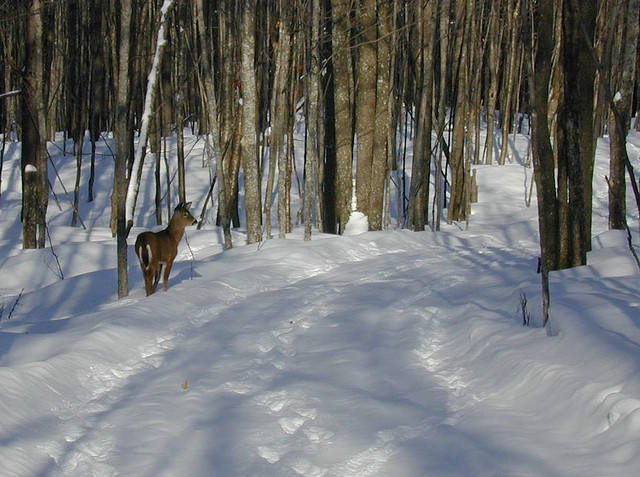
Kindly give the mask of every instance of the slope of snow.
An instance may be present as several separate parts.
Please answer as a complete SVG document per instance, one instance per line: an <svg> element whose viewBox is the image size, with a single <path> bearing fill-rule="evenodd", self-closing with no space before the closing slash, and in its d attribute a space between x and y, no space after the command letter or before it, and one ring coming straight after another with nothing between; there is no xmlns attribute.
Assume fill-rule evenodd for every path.
<svg viewBox="0 0 640 477"><path fill-rule="evenodd" d="M517 165L477 167L481 202L473 205L470 225L454 224L437 233L398 230L339 237L317 234L307 243L298 229L285 239L243 246L242 231L235 231L235 249L222 251L220 232L208 222L208 230L188 230L172 272L169 290L146 298L134 253L130 250L130 297L116 300L115 242L108 233L110 161L101 162L96 200L80 208L89 230L68 228L69 205L50 206L51 235L57 260L50 250L20 251L18 155L15 148L4 166L0 215L0 298L3 305L0 334L0 476L32 475L401 476L536 475L545 476L633 476L640 467L640 276L623 234L605 231L606 205L600 201L607 163L600 147L596 175L594 245L588 266L552 274L551 325L541 329L536 208L524 205L532 170ZM202 144L192 138L188 178L195 211L199 213L207 189L208 169L202 167ZM141 190L136 232L151 227L152 188ZM73 183L74 158L55 157L64 183ZM533 327L523 327L519 299L526 295ZM145 175L154 171L145 163Z"/></svg>

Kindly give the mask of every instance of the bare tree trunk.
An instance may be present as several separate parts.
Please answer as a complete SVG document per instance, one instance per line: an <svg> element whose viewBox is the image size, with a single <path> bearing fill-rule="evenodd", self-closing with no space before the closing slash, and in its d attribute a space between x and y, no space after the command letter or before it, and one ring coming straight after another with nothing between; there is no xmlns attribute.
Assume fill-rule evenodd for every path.
<svg viewBox="0 0 640 477"><path fill-rule="evenodd" d="M597 9L596 3L565 0L563 14L565 90L565 104L566 120L564 124L566 131L566 147L568 174L571 238L571 266L586 265L586 254L591 248L592 179L595 148L595 138L593 130L593 110L594 94L593 90L596 66L590 53L593 39Z"/></svg>
<svg viewBox="0 0 640 477"><path fill-rule="evenodd" d="M494 159L494 154L495 116L498 100L499 78L499 74L501 62L501 56L500 46L502 42L504 29L498 26L500 13L499 2L495 1L491 3L491 8L489 16L489 54L488 65L489 81L488 96L486 106L487 124L487 128L485 152L485 164L492 164Z"/></svg>
<svg viewBox="0 0 640 477"><path fill-rule="evenodd" d="M392 9L386 0L378 0L378 18L377 22L378 30L378 36L376 44L377 52L376 101L375 133L374 138L372 164L372 175L370 180L369 203L369 222L371 230L381 230L384 225L383 218L389 202L385 203L385 189L390 181L391 149L395 148L395 128L392 122L393 118L390 102L391 79L393 60L390 46Z"/></svg>
<svg viewBox="0 0 640 477"><path fill-rule="evenodd" d="M373 165L375 127L376 123L376 89L377 69L376 28L376 0L360 0L360 4L357 17L360 21L359 28L359 33L355 40L358 47L358 60L356 74L357 83L356 98L357 169L356 178L356 187L357 209L367 215L371 215L370 200Z"/></svg>
<svg viewBox="0 0 640 477"><path fill-rule="evenodd" d="M553 0L539 0L536 12L530 12L535 18L536 27L531 36L531 41L536 43L528 45L531 51L529 64L531 73L532 137L534 176L537 190L538 210L538 218L540 235L542 288L543 302L543 325L547 323L550 302L548 278L549 271L556 269L558 249L558 210L556 197L553 150L551 146L547 115L549 88L553 50Z"/></svg>
<svg viewBox="0 0 640 477"><path fill-rule="evenodd" d="M45 102L43 87L44 83L43 30L43 14L44 4L42 0L29 0L28 13L23 94L22 157L21 165L23 181L23 248L43 248L45 244L46 213L48 202L47 148L46 129Z"/></svg>
<svg viewBox="0 0 640 477"><path fill-rule="evenodd" d="M166 42L166 33L169 20L169 12L174 4L174 0L164 0L157 35L155 51L151 68L147 79L146 92L141 122L139 140L135 153L131 176L129 182L127 197L127 206L126 210L127 218L127 231L129 231L133 225L134 216L137 198L139 192L142 169L149 134L150 118L153 112L161 68L164 49Z"/></svg>
<svg viewBox="0 0 640 477"><path fill-rule="evenodd" d="M69 94L73 112L72 137L73 137L76 156L76 179L74 187L73 212L71 226L77 226L79 215L80 184L82 167L83 151L85 140L85 132L87 128L88 102L87 92L90 82L87 52L88 52L89 13L87 4L71 5L70 10L73 14L70 20L69 28L74 36L69 39L78 46L76 60L69 66L69 70L73 69L76 78L73 84L73 91Z"/></svg>
<svg viewBox="0 0 640 477"><path fill-rule="evenodd" d="M211 148L214 152L216 163L216 172L218 180L218 207L221 225L222 225L226 249L232 248L232 241L230 225L229 205L227 195L227 181L224 168L222 150L220 146L220 129L217 116L217 101L211 61L211 52L207 49L211 47L211 42L208 37L205 21L204 0L194 0L194 16L197 21L198 36L203 53L200 57L201 67L201 93L204 97L204 105L209 131L208 137L211 141Z"/></svg>
<svg viewBox="0 0 640 477"><path fill-rule="evenodd" d="M256 15L253 3L248 0L243 0L242 25L242 35L241 56L242 68L240 79L242 91L242 136L241 140L242 154L242 160L245 182L245 204L247 227L247 243L254 243L262 241L261 202L261 185L259 159L256 128L257 114L257 89L255 71L255 27Z"/></svg>
<svg viewBox="0 0 640 477"><path fill-rule="evenodd" d="M436 30L434 22L435 18L433 2L418 5L416 14L420 41L419 62L420 68L418 78L421 83L417 85L416 98L419 103L416 118L416 126L414 136L414 146L409 209L409 227L416 231L424 231L428 221L428 201L430 173L431 155L432 111L435 34Z"/></svg>
<svg viewBox="0 0 640 477"><path fill-rule="evenodd" d="M450 0L438 0L436 13L438 17L437 24L439 29L437 33L439 40L439 73L434 79L434 87L436 87L438 100L436 114L437 121L438 151L436 161L436 183L434 200L436 209L435 213L434 230L439 231L440 227L447 189L446 173L447 167L443 165L443 155L447 155L444 137L445 127L447 120L447 79L449 75L449 61L451 56L450 52L453 44L450 40L451 34Z"/></svg>
<svg viewBox="0 0 640 477"><path fill-rule="evenodd" d="M291 75L291 34L288 28L287 21L281 21L280 40L277 71L279 77L275 79L280 87L273 92L278 104L276 109L277 115L275 122L278 126L279 131L277 135L278 195L278 206L279 238L285 238L286 234L291 231L290 198L290 180L291 168L289 162L291 151L290 147L284 143L285 137L292 138L293 131L291 118L292 114L288 105L288 96L289 86L288 79Z"/></svg>
<svg viewBox="0 0 640 477"><path fill-rule="evenodd" d="M54 43L51 53L52 57L49 71L48 80L42 87L48 89L48 104L46 110L46 123L47 127L46 136L54 142L59 119L66 116L64 109L66 92L67 87L75 89L73 84L65 84L65 70L68 69L65 64L68 60L69 30L68 11L73 9L61 2L54 5L52 32L46 31L45 35L51 35L50 41ZM67 128L70 122L61 126L60 130L67 132ZM74 74L72 83L78 80ZM76 111L72 110L70 114L74 115Z"/></svg>
<svg viewBox="0 0 640 477"><path fill-rule="evenodd" d="M186 92L187 82L185 56L185 45L184 36L186 35L184 21L186 13L183 8L183 3L179 7L173 10L174 16L174 27L172 31L174 58L172 62L173 89L174 103L173 114L175 119L177 143L178 189L179 203L187 203L184 140L185 107L187 91Z"/></svg>
<svg viewBox="0 0 640 477"><path fill-rule="evenodd" d="M106 82L105 53L105 45L103 35L103 16L102 5L96 5L92 3L89 11L90 27L89 56L91 60L89 64L90 70L89 118L89 125L91 145L90 174L88 185L88 202L92 202L94 197L95 170L96 144L100 137L102 130L105 105L105 86ZM100 42L96 39L100 37Z"/></svg>
<svg viewBox="0 0 640 477"><path fill-rule="evenodd" d="M131 147L132 138L129 114L131 89L130 70L131 31L133 17L132 0L121 0L119 15L120 16L119 54L117 67L116 122L115 129L116 149L114 187L112 198L112 226L116 225L114 232L117 238L118 278L118 297L122 298L128 295L127 244L126 202L127 184L127 168Z"/></svg>
<svg viewBox="0 0 640 477"><path fill-rule="evenodd" d="M304 238L305 242L311 240L313 220L313 199L318 196L315 187L320 182L318 176L319 150L319 112L320 60L320 19L317 13L321 10L320 0L311 0L311 10L307 12L311 27L311 36L307 44L306 59L307 69L305 78L306 94L308 99L305 103L307 132L305 144L304 198L303 213L305 227Z"/></svg>
<svg viewBox="0 0 640 477"><path fill-rule="evenodd" d="M469 89L469 55L468 42L466 38L468 34L470 18L467 10L469 6L465 3L457 3L456 8L456 21L457 29L455 35L455 49L458 60L455 78L456 90L454 118L451 158L451 192L448 210L447 222L465 221L467 213L467 169L465 159L465 130L467 114Z"/></svg>
<svg viewBox="0 0 640 477"><path fill-rule="evenodd" d="M639 34L638 21L640 13L640 0L617 1L617 10L624 12L623 16L626 20L623 26L624 34L619 36L621 44L619 60L615 63L617 71L622 71L617 94L614 100L621 117L618 125L616 116L611 112L609 121L610 141L610 157L609 196L609 229L626 229L626 194L625 171L627 157L626 150L626 139L631 115L636 69L636 54ZM623 8L626 2L626 10Z"/></svg>
<svg viewBox="0 0 640 477"><path fill-rule="evenodd" d="M518 68L520 50L518 47L520 32L519 28L520 24L520 18L521 0L510 0L508 13L509 33L508 68L506 72L506 79L504 97L501 110L502 138L501 151L499 160L499 164L504 165L508 156L509 144L509 135L512 123L513 105Z"/></svg>
<svg viewBox="0 0 640 477"><path fill-rule="evenodd" d="M335 183L335 217L338 227L338 233L342 233L350 216L353 184L352 178L353 150L353 104L352 100L353 88L353 74L351 64L351 33L350 8L351 0L333 0L332 44L333 54L332 60L334 77L333 90L335 121L335 154L336 160Z"/></svg>

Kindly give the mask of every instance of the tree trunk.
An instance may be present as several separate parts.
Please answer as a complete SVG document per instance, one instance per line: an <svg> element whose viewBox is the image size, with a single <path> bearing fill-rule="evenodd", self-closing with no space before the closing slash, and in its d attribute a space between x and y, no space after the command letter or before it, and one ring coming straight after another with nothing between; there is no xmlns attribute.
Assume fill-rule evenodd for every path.
<svg viewBox="0 0 640 477"><path fill-rule="evenodd" d="M543 306L543 325L547 323L550 302L548 280L549 271L556 269L558 248L558 211L556 197L554 165L554 157L551 145L548 123L548 100L553 48L553 0L539 0L537 9L534 14L536 27L532 40L536 37L536 43L529 46L532 56L529 62L531 73L531 85L530 89L532 117L532 145L535 181L537 190L538 216L540 239Z"/></svg>
<svg viewBox="0 0 640 477"><path fill-rule="evenodd" d="M152 114L159 81L159 76L162 65L163 52L167 42L166 37L169 18L169 12L174 4L174 0L164 0L161 13L157 35L155 51L151 68L148 75L138 143L136 148L132 170L132 174L129 180L127 199L126 217L127 225L127 233L133 225L135 209L139 190L143 163L149 136L150 119Z"/></svg>
<svg viewBox="0 0 640 477"><path fill-rule="evenodd" d="M319 162L319 170L321 178L320 197L322 215L321 230L326 233L334 233L338 231L336 179L337 162L336 125L335 70L334 66L333 43L336 39L334 31L333 19L332 0L321 0L322 16L323 22L321 30L322 34L320 46L321 60L326 73L321 76L321 89L324 93L321 98L323 109L323 145Z"/></svg>
<svg viewBox="0 0 640 477"><path fill-rule="evenodd" d="M628 0L628 2L617 2L619 11L627 12L621 17L626 18L623 28L624 34L619 36L621 44L619 61L614 64L621 73L618 91L614 101L620 114L620 122L612 112L609 120L610 142L609 205L609 229L625 229L627 224L626 219L626 194L625 171L627 158L626 147L626 138L628 131L632 106L636 69L636 54L639 34L638 21L640 14L640 0ZM625 11L623 3L627 3Z"/></svg>
<svg viewBox="0 0 640 477"><path fill-rule="evenodd" d="M566 145L569 191L570 222L572 242L571 266L586 265L586 254L591 248L592 179L595 150L595 138L593 128L594 83L596 67L590 52L592 45L598 4L594 2L577 2L573 0L565 0L563 12L565 90L565 115Z"/></svg>
<svg viewBox="0 0 640 477"><path fill-rule="evenodd" d="M102 130L105 105L105 86L106 82L105 57L105 45L103 41L103 16L102 5L97 5L92 2L89 15L90 24L91 40L89 43L89 57L91 60L89 64L90 72L90 92L88 100L89 104L89 126L91 145L90 174L88 185L88 202L92 202L94 197L96 143L99 141ZM101 38L100 43L95 38Z"/></svg>
<svg viewBox="0 0 640 477"><path fill-rule="evenodd" d="M291 51L292 47L291 34L286 21L281 21L279 55L277 68L279 77L277 81L280 86L279 90L274 90L273 94L277 99L277 116L275 120L279 130L277 137L278 145L277 157L278 175L278 206L279 238L285 238L287 233L291 232L291 216L290 212L291 168L289 158L292 152L290 146L286 144L284 140L292 137L293 131L291 118L292 114L290 110L288 93L291 89L289 82L292 75L291 68Z"/></svg>
<svg viewBox="0 0 640 477"><path fill-rule="evenodd" d="M456 8L456 21L457 29L455 33L455 48L457 60L455 80L456 90L454 117L451 158L451 192L448 210L447 223L466 220L467 212L467 169L465 161L465 133L470 82L469 75L469 55L468 42L466 38L469 32L469 25L468 6L464 3L457 3Z"/></svg>
<svg viewBox="0 0 640 477"><path fill-rule="evenodd" d="M305 146L304 195L303 213L305 228L304 241L311 241L313 218L313 199L318 196L315 188L318 183L319 145L319 97L320 75L320 19L316 14L320 9L320 0L312 0L311 9L308 13L311 24L311 35L307 45L305 88L308 101L305 102L305 112L307 130Z"/></svg>
<svg viewBox="0 0 640 477"><path fill-rule="evenodd" d="M118 298L128 296L127 242L126 203L128 161L131 151L132 136L129 117L131 88L130 65L131 30L133 17L132 0L122 0L119 12L120 20L119 53L117 68L116 117L115 133L116 147L114 186L112 197L112 221L115 214L115 220L111 223L116 225L114 232L117 238L118 287Z"/></svg>
<svg viewBox="0 0 640 477"><path fill-rule="evenodd" d="M261 202L261 187L260 170L256 128L257 114L257 89L255 71L255 29L256 13L253 3L248 0L243 0L241 57L242 67L240 78L242 93L242 136L241 140L242 154L242 163L244 172L245 188L245 204L247 227L247 243L254 243L262 241Z"/></svg>
<svg viewBox="0 0 640 477"><path fill-rule="evenodd" d="M211 60L212 55L210 51L211 41L208 37L205 21L204 0L194 0L194 16L197 22L198 36L203 53L200 57L201 67L201 93L204 98L203 103L209 131L208 139L212 142L209 150L213 150L216 162L216 172L218 183L218 208L221 226L222 226L226 249L232 248L232 240L230 226L229 202L227 196L227 180L225 174L222 149L220 145L220 129L217 116L218 111L216 93Z"/></svg>
<svg viewBox="0 0 640 477"><path fill-rule="evenodd" d="M374 147L374 136L376 132L376 83L377 75L376 0L360 0L358 13L360 34L355 38L358 48L356 103L357 168L356 179L356 189L357 209L369 217L372 211L370 205L370 195L372 187L372 182Z"/></svg>
<svg viewBox="0 0 640 477"><path fill-rule="evenodd" d="M409 227L416 231L424 231L428 221L428 198L430 174L431 154L432 111L435 32L433 1L419 7L417 13L420 43L420 67L416 94L416 98L419 103L416 116L416 125L414 137L414 146L409 209Z"/></svg>
<svg viewBox="0 0 640 477"><path fill-rule="evenodd" d="M332 27L332 37L333 91L335 122L335 159L336 163L335 178L335 215L338 233L342 233L350 216L353 184L352 178L353 152L353 117L352 113L353 75L351 64L351 13L350 8L351 0L333 0Z"/></svg>
<svg viewBox="0 0 640 477"><path fill-rule="evenodd" d="M45 101L44 95L43 16L44 4L42 0L29 0L23 90L22 157L21 166L23 181L23 248L43 248L45 244L46 215L48 199L47 147Z"/></svg>
<svg viewBox="0 0 640 477"><path fill-rule="evenodd" d="M504 87L502 106L500 113L502 128L502 140L499 164L505 165L509 147L508 141L512 122L513 100L515 93L516 79L518 70L519 52L518 44L520 33L520 16L521 0L510 0L508 13L509 31L508 68L506 72L506 81Z"/></svg>
<svg viewBox="0 0 640 477"><path fill-rule="evenodd" d="M187 83L185 51L185 25L184 18L186 13L183 8L183 3L179 8L174 9L174 27L172 31L174 58L172 62L172 74L173 78L172 85L174 100L173 114L175 119L177 143L178 193L180 203L187 203L185 159L184 142L185 109L187 90L186 92Z"/></svg>
<svg viewBox="0 0 640 477"><path fill-rule="evenodd" d="M376 44L377 50L376 104L375 130L372 163L372 175L370 180L369 203L369 224L371 230L381 230L384 225L383 218L388 207L388 200L385 205L385 189L389 183L389 177L391 161L391 149L395 148L395 128L392 122L393 118L390 101L392 65L392 51L390 47L391 27L390 20L392 13L389 3L385 0L378 0L378 36Z"/></svg>
<svg viewBox="0 0 640 477"><path fill-rule="evenodd" d="M504 29L498 26L500 11L499 2L492 1L489 20L489 49L488 68L489 80L488 97L486 102L487 127L484 164L492 164L494 159L494 150L493 150L495 130L495 116L498 99L499 75L501 60L501 54L500 47L502 40Z"/></svg>

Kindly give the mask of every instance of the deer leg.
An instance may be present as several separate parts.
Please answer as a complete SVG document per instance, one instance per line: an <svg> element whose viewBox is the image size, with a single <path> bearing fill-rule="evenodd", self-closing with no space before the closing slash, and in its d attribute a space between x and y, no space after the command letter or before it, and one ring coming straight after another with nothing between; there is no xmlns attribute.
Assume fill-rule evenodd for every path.
<svg viewBox="0 0 640 477"><path fill-rule="evenodd" d="M153 263L150 263L148 268L143 269L143 273L145 282L145 286L147 297L155 292L154 276L157 275L156 266L153 265Z"/></svg>
<svg viewBox="0 0 640 477"><path fill-rule="evenodd" d="M144 277L146 295L148 296L152 294L153 294L154 290L152 286L152 275L150 270L143 270L143 279Z"/></svg>
<svg viewBox="0 0 640 477"><path fill-rule="evenodd" d="M145 277L145 283L146 295L149 296L154 293L154 289L152 285L152 278L150 275L149 277Z"/></svg>
<svg viewBox="0 0 640 477"><path fill-rule="evenodd" d="M154 293L157 289L157 286L159 282L161 274L163 270L167 266L162 262L158 262L158 265L154 275L153 282L153 289Z"/></svg>
<svg viewBox="0 0 640 477"><path fill-rule="evenodd" d="M168 288L168 281L170 273L172 266L172 262L169 262L165 264L163 278L163 289L165 292Z"/></svg>

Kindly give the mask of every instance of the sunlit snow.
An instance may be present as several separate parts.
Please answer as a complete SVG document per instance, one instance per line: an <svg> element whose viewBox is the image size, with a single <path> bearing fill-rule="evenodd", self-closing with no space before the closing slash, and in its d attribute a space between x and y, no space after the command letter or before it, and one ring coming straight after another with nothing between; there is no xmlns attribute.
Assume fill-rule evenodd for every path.
<svg viewBox="0 0 640 477"><path fill-rule="evenodd" d="M88 230L68 227L72 213L57 176L50 176L62 208L50 201L48 221L53 249L21 250L20 144L8 142L3 166L0 211L0 475L7 476L379 476L636 476L640 463L640 277L623 232L606 231L608 143L599 140L594 196L594 246L588 266L551 274L551 317L548 327L540 328L540 277L536 273L538 247L536 202L525 206L532 172L522 164L527 138L520 136L514 165L478 167L479 203L473 204L470 224L443 224L441 232L382 231L341 237L314 233L312 242L304 242L300 227L284 238L245 246L243 230L234 230L234 249L224 252L212 209L203 230L187 229L166 291L145 298L142 277L131 245L129 257L130 296L117 300L115 242L108 228L113 161L104 143L99 144L95 201L86 203L89 160L85 156L79 210ZM187 136L187 198L198 217L208 191L209 168L202 168L204 140ZM146 161L131 241L140 230L154 228L154 161ZM62 155L61 140L49 147L67 191L75 180L75 157ZM532 326L522 327L521 294L527 297ZM638 159L640 136L631 133L630 157ZM630 225L637 231L638 213L630 205ZM301 202L294 189L292 199L294 212Z"/></svg>

